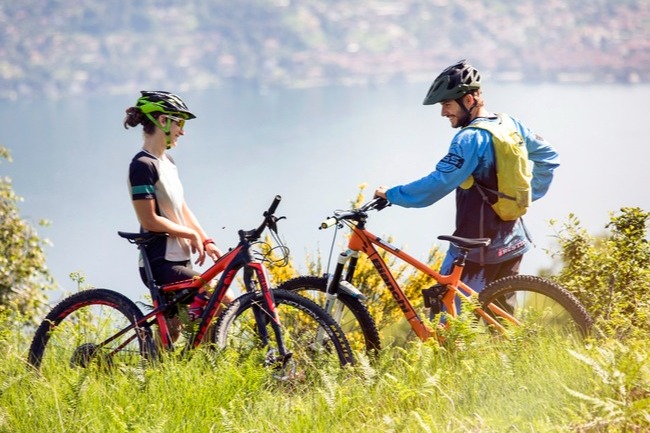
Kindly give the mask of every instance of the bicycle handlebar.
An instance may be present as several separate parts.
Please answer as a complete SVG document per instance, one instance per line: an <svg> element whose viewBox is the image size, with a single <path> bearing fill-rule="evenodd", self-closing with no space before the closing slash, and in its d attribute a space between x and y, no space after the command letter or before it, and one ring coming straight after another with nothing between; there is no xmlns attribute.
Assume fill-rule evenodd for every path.
<svg viewBox="0 0 650 433"><path fill-rule="evenodd" d="M335 217L330 217L328 218L320 224L319 229L326 229L334 225L338 222L338 219Z"/></svg>
<svg viewBox="0 0 650 433"><path fill-rule="evenodd" d="M239 232L241 238L250 240L255 241L260 238L261 234L267 226L271 230L277 233L277 227L276 222L284 217L277 218L273 215L276 210L281 200L281 195L276 195L273 200L268 210L263 213L264 219L258 228L251 230L247 231L241 230Z"/></svg>
<svg viewBox="0 0 650 433"><path fill-rule="evenodd" d="M272 215L276 210L281 200L281 196L280 195L276 195L272 203L269 208L265 213L264 211L264 216Z"/></svg>
<svg viewBox="0 0 650 433"><path fill-rule="evenodd" d="M365 206L365 210L375 210L379 211L391 205L391 204L387 199L379 197L374 197L374 198L363 206L361 207L364 208Z"/></svg>
<svg viewBox="0 0 650 433"><path fill-rule="evenodd" d="M319 229L326 229L334 225L343 220L359 220L362 218L367 216L367 211L372 210L380 211L391 204L387 199L376 197L364 204L360 208L343 211L335 211L333 216L328 218L320 224Z"/></svg>

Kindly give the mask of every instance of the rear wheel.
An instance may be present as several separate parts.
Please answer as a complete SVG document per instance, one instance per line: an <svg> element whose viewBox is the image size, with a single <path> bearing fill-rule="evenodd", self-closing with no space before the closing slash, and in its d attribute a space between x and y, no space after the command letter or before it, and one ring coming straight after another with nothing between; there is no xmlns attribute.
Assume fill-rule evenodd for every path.
<svg viewBox="0 0 650 433"><path fill-rule="evenodd" d="M283 358L280 354L280 349L272 327L272 315L266 307L261 293L255 292L247 293L234 300L219 317L214 328L212 340L218 348L230 351L235 356L242 357L259 356L261 363L277 368L277 376L282 379L300 377L332 367L338 367L353 363L353 356L347 340L339 327L327 313L313 302L297 294L275 289L273 295L281 326L281 332L284 344L289 355Z"/></svg>
<svg viewBox="0 0 650 433"><path fill-rule="evenodd" d="M577 298L565 289L553 282L539 277L524 275L505 277L490 284L479 294L479 301L484 311L488 313L504 326L508 326L510 322L495 312L495 306L509 313L522 325L536 332L562 336L571 338L580 339L587 335L592 325L592 319Z"/></svg>
<svg viewBox="0 0 650 433"><path fill-rule="evenodd" d="M349 294L339 290L331 315L339 325L346 336L353 351L364 351L370 355L376 354L381 348L381 340L375 323L366 306L358 299ZM285 281L277 288L298 293L313 300L317 305L324 306L326 301L327 279L322 277L302 276Z"/></svg>
<svg viewBox="0 0 650 433"><path fill-rule="evenodd" d="M87 367L93 364L104 367L116 365L138 365L145 358L153 355L155 351L150 327L134 327L120 335L116 335L143 318L142 312L130 299L114 291L103 289L92 289L79 292L64 299L52 309L37 329L29 350L28 360L31 365L44 371L64 368Z"/></svg>

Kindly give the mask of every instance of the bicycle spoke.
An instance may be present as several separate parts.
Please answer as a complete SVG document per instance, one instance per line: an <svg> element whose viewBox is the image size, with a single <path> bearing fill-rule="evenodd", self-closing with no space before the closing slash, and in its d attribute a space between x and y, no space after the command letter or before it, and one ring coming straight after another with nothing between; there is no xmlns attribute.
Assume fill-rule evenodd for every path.
<svg viewBox="0 0 650 433"><path fill-rule="evenodd" d="M342 363L351 362L350 351L340 330L328 316L314 304L301 296L289 293L279 293L275 290L276 309L280 319L282 340L287 352L281 355L276 336L271 325L271 313L267 311L264 303L249 296L236 300L219 319L213 339L218 346L239 357L257 357L259 362L275 369L275 376L280 379L305 377L312 373L334 368L339 368ZM262 324L269 338L266 342L260 340L258 327L254 312L258 308L266 320ZM317 308L321 312L313 312ZM342 349L342 344L347 347Z"/></svg>
<svg viewBox="0 0 650 433"><path fill-rule="evenodd" d="M153 351L150 334L146 329L131 326L143 316L135 305L122 295L102 289L95 289L77 293L64 300L53 309L38 329L31 345L29 359L31 364L45 372L62 368L83 368L95 365L101 367L138 364Z"/></svg>
<svg viewBox="0 0 650 433"><path fill-rule="evenodd" d="M561 287L553 283L537 277L519 275L499 280L489 286L481 293L480 298L485 310L502 325L507 327L513 324L512 318L526 330L540 334L549 334L579 340L587 333L591 324L591 320L582 306L571 294ZM498 313L498 309L502 310L505 314ZM499 308L490 308L495 306Z"/></svg>

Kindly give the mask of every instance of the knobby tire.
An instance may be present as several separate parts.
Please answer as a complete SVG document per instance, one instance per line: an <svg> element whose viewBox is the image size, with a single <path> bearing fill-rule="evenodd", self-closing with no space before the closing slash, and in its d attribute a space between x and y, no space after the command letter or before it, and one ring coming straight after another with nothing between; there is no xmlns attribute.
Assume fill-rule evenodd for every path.
<svg viewBox="0 0 650 433"><path fill-rule="evenodd" d="M78 292L60 301L46 316L35 332L28 354L28 362L36 369L42 368L44 357L51 361L50 368L64 363L72 367L87 367L92 361L113 364L119 361L135 364L154 355L155 351L151 329L145 328L133 329L117 340L100 349L97 345L109 337L128 326L135 323L143 317L141 310L126 296L108 289L91 289ZM131 343L124 343L125 339L135 336ZM110 359L106 353L117 351ZM123 343L127 345L121 351L118 346ZM105 359L100 355L106 355Z"/></svg>
<svg viewBox="0 0 650 433"><path fill-rule="evenodd" d="M287 373L287 376L305 373L309 371L317 372L329 365L343 366L354 363L354 358L346 337L340 328L326 312L312 301L295 293L274 289L273 294L281 325L283 339L288 351L292 353L290 362L291 366L282 366L283 370L294 369L293 373ZM241 296L230 304L217 320L211 339L218 349L232 349L237 356L246 357L257 351L266 352L267 358L270 354L277 355L277 342L271 326L271 315L265 308L261 293L251 292ZM262 313L257 315L264 318L264 326L268 334L268 345L263 345L260 340L255 317L255 310ZM296 368L302 373L295 373Z"/></svg>
<svg viewBox="0 0 650 433"><path fill-rule="evenodd" d="M536 325L540 331L557 332L582 338L588 335L593 323L589 314L576 297L567 290L554 282L539 277L526 275L518 275L500 279L488 285L479 293L479 301L484 311L490 312L489 305L493 303L511 312L521 321L524 326ZM507 321L492 314L501 323L507 325Z"/></svg>
<svg viewBox="0 0 650 433"><path fill-rule="evenodd" d="M339 291L337 294L337 299L345 308L343 315L343 319L339 325L346 335L351 345L354 350L365 350L368 355L373 356L377 354L381 348L381 339L374 320L365 305L358 299L344 292ZM299 293L312 299L319 305L324 306L327 287L327 278L311 276L301 276L286 281L279 285L278 289ZM362 335L358 338L354 335L360 331ZM356 341L362 337L362 342Z"/></svg>

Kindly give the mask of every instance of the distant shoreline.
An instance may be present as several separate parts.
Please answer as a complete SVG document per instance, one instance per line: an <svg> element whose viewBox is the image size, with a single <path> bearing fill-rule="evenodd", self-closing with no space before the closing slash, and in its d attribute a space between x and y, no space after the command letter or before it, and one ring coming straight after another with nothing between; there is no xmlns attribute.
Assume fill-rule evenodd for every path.
<svg viewBox="0 0 650 433"><path fill-rule="evenodd" d="M265 82L255 79L244 79L232 78L203 82L199 80L193 83L185 82L177 82L173 85L178 91L187 92L216 90L226 88L235 88L239 86L249 86L258 90L262 95L272 90L291 89L311 89L331 87L376 87L399 83L416 83L429 84L434 77L431 73L423 73L397 74L392 76L372 75L357 75L341 76L333 78L297 78L286 83ZM550 79L533 79L516 70L506 72L484 73L484 77L493 83L539 85L550 84L559 85L647 85L650 81L635 72L623 77L611 74L588 72L558 72ZM100 89L85 89L81 86L73 87L67 91L50 89L45 91L29 91L24 88L22 93L0 90L0 101L13 102L20 100L33 100L37 99L54 100L62 100L85 95L89 97L101 95L131 95L140 91L143 85L132 83L113 85L107 84Z"/></svg>

